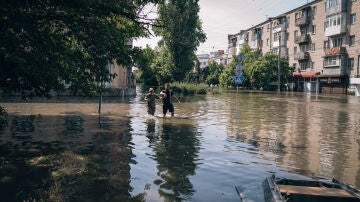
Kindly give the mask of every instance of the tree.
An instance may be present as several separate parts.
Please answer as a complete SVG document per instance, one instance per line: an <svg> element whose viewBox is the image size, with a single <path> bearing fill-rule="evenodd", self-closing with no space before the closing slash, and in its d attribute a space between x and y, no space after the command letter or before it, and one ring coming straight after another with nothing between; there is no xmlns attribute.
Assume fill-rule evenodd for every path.
<svg viewBox="0 0 360 202"><path fill-rule="evenodd" d="M99 90L98 83L108 82L117 75L109 73L108 66L109 62L116 60L118 64L129 65L132 61L133 50L128 44L131 39L142 36L146 34L146 26L142 23L137 11L144 5L155 0L114 1L94 0L66 0L52 1L48 0L40 1L4 0L0 2L1 17L0 22L1 33L0 38L0 89L10 92L17 92L32 91L37 95L47 95L51 89L58 90L62 89L64 80L72 83L72 90L76 95L79 91L88 95Z"/></svg>
<svg viewBox="0 0 360 202"><path fill-rule="evenodd" d="M205 81L208 85L213 84L213 85L220 84L219 79L220 76L224 69L225 68L223 64L219 64L213 61L213 62L210 63L208 67L207 66L205 71L209 73L208 74L205 78L206 78Z"/></svg>
<svg viewBox="0 0 360 202"><path fill-rule="evenodd" d="M170 83L174 81L174 76L172 76L176 73L174 72L175 68L175 64L173 62L173 56L167 48L168 47L163 47L159 53L155 58L151 66L152 69L154 70L155 76L159 84L161 84Z"/></svg>
<svg viewBox="0 0 360 202"><path fill-rule="evenodd" d="M225 68L220 75L219 81L222 86L227 87L234 85L234 82L235 70L238 63L238 61L235 57L227 68L226 66Z"/></svg>
<svg viewBox="0 0 360 202"><path fill-rule="evenodd" d="M252 87L257 89L262 88L266 90L271 90L273 86L272 83L277 82L278 68L278 55L270 52L265 54L265 55L254 60L250 63L245 63L244 71L246 74L246 78L250 85ZM280 64L280 70L281 68L280 77L281 85L284 85L289 79L294 69L288 65L288 61L281 59Z"/></svg>
<svg viewBox="0 0 360 202"><path fill-rule="evenodd" d="M156 76L156 70L153 68L152 64L155 59L158 52L154 50L148 45L147 45L145 49L139 51L139 54L137 58L136 56L136 62L138 66L139 72L139 79L141 79L142 80L144 85L147 86L157 86L158 82Z"/></svg>
<svg viewBox="0 0 360 202"><path fill-rule="evenodd" d="M251 70L250 66L260 57L260 53L256 50L252 50L248 44L245 44L241 49L241 54L244 56L244 60L241 62L243 66L243 72L242 70L243 78L243 84L241 84L245 87L251 88L253 83L251 82L251 78L250 73L251 75Z"/></svg>
<svg viewBox="0 0 360 202"><path fill-rule="evenodd" d="M195 53L200 43L205 41L206 37L202 29L198 14L199 10L198 0L169 0L163 1L158 5L158 12L159 16L156 22L155 33L163 38L163 44L169 52L171 61L174 64L171 71L173 79L176 81L182 81L188 72L194 67Z"/></svg>

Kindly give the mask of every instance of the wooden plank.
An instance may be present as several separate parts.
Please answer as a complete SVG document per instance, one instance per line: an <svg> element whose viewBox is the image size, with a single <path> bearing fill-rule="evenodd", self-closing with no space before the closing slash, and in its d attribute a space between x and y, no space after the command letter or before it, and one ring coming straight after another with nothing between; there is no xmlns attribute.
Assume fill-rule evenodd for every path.
<svg viewBox="0 0 360 202"><path fill-rule="evenodd" d="M342 189L333 188L321 187L312 187L302 186L282 185L278 185L279 188L281 193L298 194L305 195L320 196L339 197L351 198L355 198L355 197L346 191Z"/></svg>

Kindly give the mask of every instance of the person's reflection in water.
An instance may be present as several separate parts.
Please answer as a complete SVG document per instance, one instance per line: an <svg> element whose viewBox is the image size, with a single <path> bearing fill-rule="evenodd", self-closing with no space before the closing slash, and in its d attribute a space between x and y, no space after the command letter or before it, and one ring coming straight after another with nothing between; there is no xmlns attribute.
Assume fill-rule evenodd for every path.
<svg viewBox="0 0 360 202"><path fill-rule="evenodd" d="M159 180L158 186L160 187L159 194L167 200L165 201L186 201L190 199L194 192L193 186L190 180L190 176L194 175L197 165L196 160L198 156L200 146L197 134L196 128L189 125L183 125L171 120L164 121L159 127L160 137L160 141L153 147L155 152L155 160L157 161L157 165Z"/></svg>
<svg viewBox="0 0 360 202"><path fill-rule="evenodd" d="M156 124L155 119L148 119L147 121L146 119L146 123L147 129L146 127L147 134L145 135L149 138L150 142L155 138L155 126Z"/></svg>
<svg viewBox="0 0 360 202"><path fill-rule="evenodd" d="M163 141L163 144L166 150L168 148L170 139L171 127L169 124L164 124L163 123L162 128L163 129L160 136Z"/></svg>

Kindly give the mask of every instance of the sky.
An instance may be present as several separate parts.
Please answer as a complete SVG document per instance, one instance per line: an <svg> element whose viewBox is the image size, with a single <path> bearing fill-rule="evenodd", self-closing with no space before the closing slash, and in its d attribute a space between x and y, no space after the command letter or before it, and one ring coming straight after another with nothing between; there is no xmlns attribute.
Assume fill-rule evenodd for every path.
<svg viewBox="0 0 360 202"><path fill-rule="evenodd" d="M235 34L242 30L247 29L264 21L269 17L273 17L289 11L312 1L313 0L199 0L200 11L199 16L202 23L203 30L206 34L207 40L198 47L197 54L208 53L219 50L225 50L226 52L228 42L227 41L228 34ZM134 45L140 47L145 47L147 43L153 48L155 47L159 38L154 37L149 39L141 39L134 42Z"/></svg>

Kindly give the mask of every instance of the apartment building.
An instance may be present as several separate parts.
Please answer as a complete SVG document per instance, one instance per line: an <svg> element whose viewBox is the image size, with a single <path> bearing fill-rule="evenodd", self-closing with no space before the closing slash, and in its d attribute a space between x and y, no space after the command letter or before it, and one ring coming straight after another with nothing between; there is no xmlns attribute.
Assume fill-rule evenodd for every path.
<svg viewBox="0 0 360 202"><path fill-rule="evenodd" d="M288 60L290 65L295 66L295 71L293 74L292 90L304 92L341 93L345 94L354 91L356 95L360 95L360 80L359 76L360 46L359 47L360 26L356 19L360 12L360 0L316 0L307 4L275 17L267 19L266 21L250 28L235 35L229 35L229 46L237 47L241 46L238 39L234 45L233 38L240 38L241 33L246 33L249 37L249 41L241 41L248 43L251 48L256 49L264 53L272 51L278 54L280 53L280 57Z"/></svg>
<svg viewBox="0 0 360 202"><path fill-rule="evenodd" d="M197 55L196 55L198 60L199 64L198 64L200 69L203 69L209 65L210 54L199 54ZM195 71L196 71L195 67L194 70Z"/></svg>

